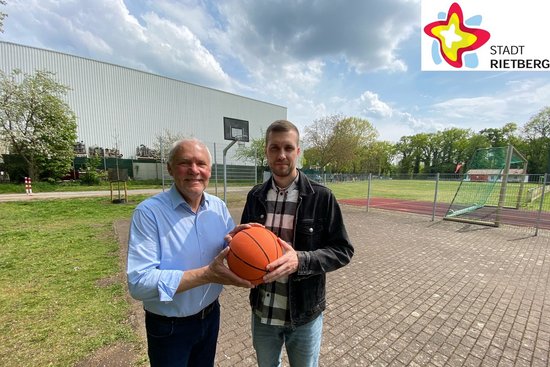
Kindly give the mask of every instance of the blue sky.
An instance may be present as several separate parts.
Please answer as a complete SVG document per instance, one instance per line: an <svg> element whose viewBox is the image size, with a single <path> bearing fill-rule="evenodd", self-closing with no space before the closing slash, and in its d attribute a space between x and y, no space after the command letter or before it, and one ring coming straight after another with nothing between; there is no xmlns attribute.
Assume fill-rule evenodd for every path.
<svg viewBox="0 0 550 367"><path fill-rule="evenodd" d="M521 127L542 108L550 105L550 72L420 72L420 0L311 0L219 0L64 0L7 0L7 5L0 9L8 14L0 40L53 50L125 66L285 106L288 110L288 118L302 128L325 116L337 114L368 119L379 132L379 140L397 141L401 136L441 130L453 127L469 128L476 132L484 128L499 128L512 121Z"/></svg>

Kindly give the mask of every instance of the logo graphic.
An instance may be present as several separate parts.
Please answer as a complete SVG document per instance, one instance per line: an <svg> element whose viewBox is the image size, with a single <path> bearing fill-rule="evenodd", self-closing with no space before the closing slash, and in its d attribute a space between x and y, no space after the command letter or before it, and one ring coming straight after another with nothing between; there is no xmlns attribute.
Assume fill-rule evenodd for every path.
<svg viewBox="0 0 550 367"><path fill-rule="evenodd" d="M489 32L480 28L471 28L480 26L482 21L481 15L476 15L465 20L463 14L462 10L459 4L453 3L446 14L442 12L438 14L438 21L427 24L424 28L424 33L434 39L431 51L432 59L436 65L441 64L443 58L447 64L455 68L463 68L463 66L470 68L476 68L479 63L477 53L473 52L481 47L489 40L490 36Z"/></svg>

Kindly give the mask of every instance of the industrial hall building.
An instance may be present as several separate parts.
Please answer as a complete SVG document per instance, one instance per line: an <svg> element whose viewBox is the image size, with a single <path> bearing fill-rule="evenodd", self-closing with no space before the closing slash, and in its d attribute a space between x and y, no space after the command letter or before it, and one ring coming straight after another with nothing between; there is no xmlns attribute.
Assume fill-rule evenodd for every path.
<svg viewBox="0 0 550 367"><path fill-rule="evenodd" d="M6 75L16 68L29 75L38 70L52 72L56 81L70 88L65 100L76 115L78 140L75 144L76 153L83 156L96 152L110 158L115 155L121 158L135 160L145 158L158 148L162 136L176 136L195 137L207 143L217 163L221 161L221 153L230 142L228 138L228 121L246 125L246 140L259 139L272 121L287 118L287 108L282 106L245 97L234 94L117 65L49 50L0 41L0 68ZM234 155L236 149L232 149L227 156L227 163L247 165L251 162L236 162ZM7 149L5 142L0 148L0 155ZM237 134L242 134L244 130L237 129Z"/></svg>

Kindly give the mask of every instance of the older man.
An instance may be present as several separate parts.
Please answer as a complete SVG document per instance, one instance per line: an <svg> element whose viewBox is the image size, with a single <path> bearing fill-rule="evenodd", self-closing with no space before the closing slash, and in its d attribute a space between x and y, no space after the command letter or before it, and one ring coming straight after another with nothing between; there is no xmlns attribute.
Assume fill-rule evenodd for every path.
<svg viewBox="0 0 550 367"><path fill-rule="evenodd" d="M238 277L225 266L223 261L227 253L226 241L238 230L246 226L236 227L225 204L220 199L205 192L211 173L211 155L205 144L195 139L185 139L175 143L169 154L167 169L175 181L169 191L161 193L144 201L137 206L133 215L130 230L127 271L129 291L134 298L143 301L148 345L148 352L151 366L213 366L220 320L218 297L222 290L222 284L252 288L251 283Z"/></svg>

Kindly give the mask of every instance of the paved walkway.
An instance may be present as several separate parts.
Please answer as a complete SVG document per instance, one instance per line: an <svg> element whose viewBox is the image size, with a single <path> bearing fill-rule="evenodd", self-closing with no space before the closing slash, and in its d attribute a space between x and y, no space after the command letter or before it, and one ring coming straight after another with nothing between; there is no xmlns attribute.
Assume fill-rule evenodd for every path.
<svg viewBox="0 0 550 367"><path fill-rule="evenodd" d="M429 216L360 209L346 206L344 210L346 224L356 252L351 264L330 274L320 366L549 366L550 344L550 232L541 232L536 237L511 227L492 228L439 220L432 223ZM222 294L222 323L217 359L217 366L256 366L255 358L250 337L248 291L228 286ZM234 217L238 219L241 213L234 211Z"/></svg>

